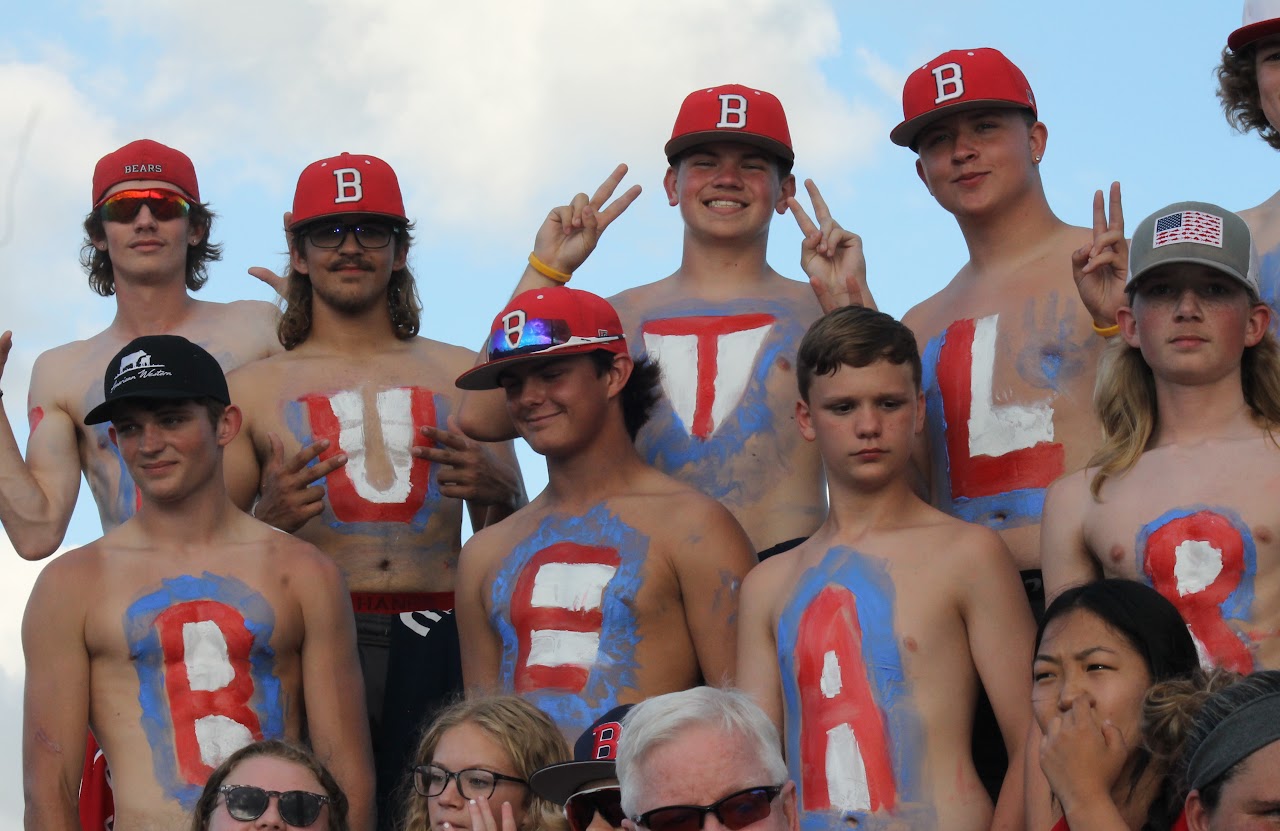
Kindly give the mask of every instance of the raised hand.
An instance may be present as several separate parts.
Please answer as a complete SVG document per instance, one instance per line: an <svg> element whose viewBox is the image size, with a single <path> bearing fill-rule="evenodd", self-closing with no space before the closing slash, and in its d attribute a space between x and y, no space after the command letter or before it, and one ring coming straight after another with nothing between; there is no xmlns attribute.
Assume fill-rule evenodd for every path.
<svg viewBox="0 0 1280 831"><path fill-rule="evenodd" d="M290 534L323 511L324 488L315 482L345 464L347 460L346 454L338 453L309 467L311 462L329 448L331 442L323 439L302 447L287 463L284 458L283 442L276 433L268 433L271 449L270 458L262 470L259 491L259 499L252 512L256 518Z"/></svg>
<svg viewBox="0 0 1280 831"><path fill-rule="evenodd" d="M1081 299L1098 328L1108 328L1116 322L1116 310L1127 303L1124 290L1128 272L1128 244L1125 239L1120 184L1114 181L1110 186L1109 206L1105 208L1102 190L1095 191L1093 203L1093 243L1074 251L1071 258L1074 279Z"/></svg>
<svg viewBox="0 0 1280 831"><path fill-rule="evenodd" d="M435 442L435 447L416 446L411 450L415 457L429 460L439 465L436 476L442 495L482 505L500 505L514 508L521 488L517 472L497 457L488 447L465 436L460 429L454 416L449 416L446 430L428 426L420 428L423 435Z"/></svg>
<svg viewBox="0 0 1280 831"><path fill-rule="evenodd" d="M634 185L605 206L628 171L626 164L620 164L589 198L584 192L576 194L569 204L552 209L536 234L533 252L543 263L562 272L571 273L580 267L597 245L600 235L641 194L641 186Z"/></svg>
<svg viewBox="0 0 1280 831"><path fill-rule="evenodd" d="M278 295L282 298L286 297L287 279L277 274L269 268L255 266L248 269L248 273L268 286ZM288 247L292 249L292 234L288 230L292 215L292 211L286 211L283 215L283 221Z"/></svg>
<svg viewBox="0 0 1280 831"><path fill-rule="evenodd" d="M787 204L804 236L801 252L801 266L808 276L816 297L824 313L849 305L857 305L875 309L875 303L866 280L866 266L861 237L843 228L834 220L816 185L810 178L804 184L812 201L816 223L807 214L797 199L789 197Z"/></svg>
<svg viewBox="0 0 1280 831"><path fill-rule="evenodd" d="M1 379L12 347L13 340L12 331L6 330L0 336L0 377Z"/></svg>

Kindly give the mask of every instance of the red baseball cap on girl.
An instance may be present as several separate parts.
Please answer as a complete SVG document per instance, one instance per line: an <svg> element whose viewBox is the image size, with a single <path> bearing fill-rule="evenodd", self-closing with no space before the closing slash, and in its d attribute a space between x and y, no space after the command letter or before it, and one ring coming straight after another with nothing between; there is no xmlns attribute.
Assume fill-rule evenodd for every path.
<svg viewBox="0 0 1280 831"><path fill-rule="evenodd" d="M458 377L455 383L461 389L480 390L497 388L499 375L510 365L530 360L579 354L600 350L616 354L625 354L627 350L623 328L616 312L608 301L592 293L563 286L528 290L513 298L494 320L487 348L486 361Z"/></svg>
<svg viewBox="0 0 1280 831"><path fill-rule="evenodd" d="M770 93L737 84L731 84L694 91L687 96L682 104L670 139L663 148L669 162L684 150L696 145L721 141L739 142L756 146L789 162L795 162L785 113L779 99Z"/></svg>
<svg viewBox="0 0 1280 831"><path fill-rule="evenodd" d="M935 58L911 73L904 86L903 95L904 120L891 131L890 138L896 144L914 149L919 133L935 120L961 111L994 107L1027 108L1035 115L1037 111L1034 95L1023 72L998 50L989 48L949 51Z"/></svg>
<svg viewBox="0 0 1280 831"><path fill-rule="evenodd" d="M103 157L97 162L93 178L93 208L98 208L105 199L108 190L119 183L134 180L149 180L165 182L176 187L196 202L200 201L197 178L192 161L182 152L149 139L133 141Z"/></svg>
<svg viewBox="0 0 1280 831"><path fill-rule="evenodd" d="M308 165L300 175L295 193L289 230L293 230L310 221L327 216L350 214L368 214L381 216L408 224L396 174L388 163L377 157L344 152L338 156L320 160Z"/></svg>

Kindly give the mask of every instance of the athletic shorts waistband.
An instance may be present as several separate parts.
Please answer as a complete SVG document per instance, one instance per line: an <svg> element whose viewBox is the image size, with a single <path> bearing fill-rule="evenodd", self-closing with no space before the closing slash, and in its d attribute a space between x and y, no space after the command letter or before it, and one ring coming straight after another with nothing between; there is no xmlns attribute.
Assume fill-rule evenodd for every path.
<svg viewBox="0 0 1280 831"><path fill-rule="evenodd" d="M351 592L351 599L354 612L360 614L399 614L407 612L431 610L436 611L445 611L454 609L454 593L450 592Z"/></svg>

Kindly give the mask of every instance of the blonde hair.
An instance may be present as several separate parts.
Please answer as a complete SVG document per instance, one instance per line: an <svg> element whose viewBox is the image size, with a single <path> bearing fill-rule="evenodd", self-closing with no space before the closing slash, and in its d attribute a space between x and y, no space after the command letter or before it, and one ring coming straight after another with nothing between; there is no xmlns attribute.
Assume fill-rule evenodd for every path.
<svg viewBox="0 0 1280 831"><path fill-rule="evenodd" d="M1139 350L1118 337L1108 345L1100 361L1093 399L1094 409L1102 428L1103 442L1088 462L1088 468L1098 468L1090 483L1090 491L1094 499L1100 501L1100 492L1107 478L1122 475L1132 469L1147 448L1158 424L1158 411L1154 375ZM1241 361L1242 396L1255 418L1274 444L1273 428L1280 424L1280 345L1269 328L1257 345L1245 348Z"/></svg>
<svg viewBox="0 0 1280 831"><path fill-rule="evenodd" d="M431 763L440 740L447 731L463 724L471 724L481 729L501 747L511 761L517 776L527 781L534 772L543 767L568 760L571 754L563 735L547 715L521 697L508 694L460 701L439 712L418 743L411 763L414 767ZM561 806L538 796L530 787L527 791L526 813L519 831L568 831ZM409 786L406 790L406 798L401 831L421 831L429 826L428 799Z"/></svg>

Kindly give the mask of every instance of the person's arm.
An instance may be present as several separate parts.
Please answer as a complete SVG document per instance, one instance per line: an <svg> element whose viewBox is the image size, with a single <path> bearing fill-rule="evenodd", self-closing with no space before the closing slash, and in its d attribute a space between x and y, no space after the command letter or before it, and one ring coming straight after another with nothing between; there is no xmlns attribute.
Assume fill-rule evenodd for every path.
<svg viewBox="0 0 1280 831"><path fill-rule="evenodd" d="M77 425L58 402L55 385L62 374L50 352L38 357L32 371L28 403L30 431L25 461L18 447L7 413L0 414L0 521L19 555L28 560L40 560L54 553L63 541L78 495L81 472L77 444ZM0 375L3 370L12 346L12 333L6 331L0 337Z"/></svg>
<svg viewBox="0 0 1280 831"><path fill-rule="evenodd" d="M436 476L442 496L466 500L473 531L495 524L516 511L528 501L514 447L510 442L491 443L474 441L462 433L454 416L449 416L447 430L428 426L421 428L422 434L434 442L434 447L414 447L412 452L415 457L427 459L438 465Z"/></svg>
<svg viewBox="0 0 1280 831"><path fill-rule="evenodd" d="M776 643L776 632L771 613L778 588L778 569L774 564L779 561L775 558L758 565L743 581L739 602L736 660L737 664L737 685L749 694L774 723L780 734L785 736L781 688L781 676Z"/></svg>
<svg viewBox="0 0 1280 831"><path fill-rule="evenodd" d="M710 498L705 498L707 505L702 511L689 512L698 520L674 557L688 627L704 682L713 686L733 686L736 678L736 628L741 582L758 561L749 539L728 510Z"/></svg>
<svg viewBox="0 0 1280 831"><path fill-rule="evenodd" d="M1073 275L1081 300L1092 316L1095 329L1107 330L1117 323L1116 309L1126 304L1125 284L1128 276L1128 245L1125 239L1120 184L1114 181L1110 187L1109 200L1110 218L1104 206L1104 198L1101 190L1096 191L1093 200L1093 242L1071 253Z"/></svg>
<svg viewBox="0 0 1280 831"><path fill-rule="evenodd" d="M77 800L88 728L90 666L84 635L83 607L76 601L78 587L75 573L61 557L43 570L31 594L22 623L22 641L26 662L23 719L23 776L25 807L25 828L43 831L79 831Z"/></svg>
<svg viewBox="0 0 1280 831"><path fill-rule="evenodd" d="M984 529L979 536L986 539L978 544L971 576L964 584L966 591L964 614L970 652L980 680L990 700L1008 755L1008 767L995 808L991 828L1012 831L1024 828L1024 756L1028 725L1031 720L1031 689L1030 680L1034 635L1034 623L1019 576L1010 554L998 535Z"/></svg>
<svg viewBox="0 0 1280 831"><path fill-rule="evenodd" d="M812 179L806 179L805 185L812 201L816 222L811 219L794 196L787 198L787 204L804 236L801 248L801 264L809 280L823 313L851 305L877 309L867 281L865 260L861 237L841 227L832 217L829 209Z"/></svg>
<svg viewBox="0 0 1280 831"><path fill-rule="evenodd" d="M1041 562L1047 603L1051 602L1064 589L1099 579L1101 574L1097 561L1092 557L1085 542L1083 522L1086 507L1091 498L1087 469L1058 480L1050 486L1046 495L1041 526Z"/></svg>
<svg viewBox="0 0 1280 831"><path fill-rule="evenodd" d="M552 209L537 232L530 262L523 270L512 297L531 289L552 287L567 281L595 249L603 232L641 193L640 185L634 185L610 203L609 200L627 172L627 166L621 163L589 198L584 192L576 194L569 204ZM458 420L462 431L473 439L484 441L502 441L515 438L517 434L506 410L502 390L484 392L464 391L459 400ZM564 281L553 279L534 266L534 259L548 270L565 275ZM477 364L487 361L489 346L487 339L478 353Z"/></svg>
<svg viewBox="0 0 1280 831"><path fill-rule="evenodd" d="M481 532L471 537L461 551L455 588L455 613L458 626L464 687L468 696L487 695L498 691L502 656L502 643L489 622L487 609L483 595L486 576L494 554L490 549L489 535Z"/></svg>
<svg viewBox="0 0 1280 831"><path fill-rule="evenodd" d="M311 566L306 580L299 583L298 599L302 608L305 631L301 653L302 685L309 740L317 755L331 771L349 799L351 827L355 831L373 831L375 824L374 787L374 768L350 596L336 564L313 548L306 560Z"/></svg>

